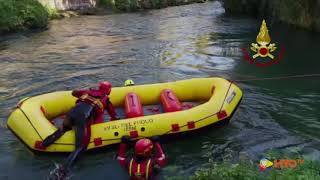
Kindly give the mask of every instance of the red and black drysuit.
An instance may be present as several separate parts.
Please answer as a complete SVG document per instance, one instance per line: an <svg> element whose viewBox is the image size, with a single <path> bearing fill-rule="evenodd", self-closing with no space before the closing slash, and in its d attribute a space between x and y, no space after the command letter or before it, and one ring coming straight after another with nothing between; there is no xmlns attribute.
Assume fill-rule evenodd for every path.
<svg viewBox="0 0 320 180"><path fill-rule="evenodd" d="M104 110L107 110L112 120L117 119L115 110L112 105L107 95L98 90L92 89L87 90L73 90L72 95L78 98L75 107L72 108L67 115L63 123L63 127L55 132L44 140L42 144L45 147L49 146L62 136L66 131L71 130L73 125L75 128L75 137L76 135L75 151L70 154L64 167L70 168L72 164L76 158L79 153L86 149L90 141L91 129L91 123L100 123L104 121Z"/></svg>
<svg viewBox="0 0 320 180"><path fill-rule="evenodd" d="M164 167L166 163L166 158L161 146L159 142L154 142L156 152L155 155L150 157L136 156L129 158L126 157L126 154L127 144L123 142L120 145L118 153L117 159L120 165L127 170L128 170L129 175L131 180L150 180L155 179L156 175L158 174L162 167Z"/></svg>

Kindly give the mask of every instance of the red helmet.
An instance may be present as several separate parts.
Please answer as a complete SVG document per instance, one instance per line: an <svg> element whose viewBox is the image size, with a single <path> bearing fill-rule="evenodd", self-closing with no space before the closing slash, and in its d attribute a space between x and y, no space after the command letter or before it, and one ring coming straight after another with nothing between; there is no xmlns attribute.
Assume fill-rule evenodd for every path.
<svg viewBox="0 0 320 180"><path fill-rule="evenodd" d="M103 93L105 93L109 95L111 91L112 86L111 83L107 82L109 81L103 81L105 82L100 82L99 85L99 91Z"/></svg>
<svg viewBox="0 0 320 180"><path fill-rule="evenodd" d="M136 155L140 155L145 157L150 156L153 148L153 144L151 140L149 139L143 138L145 139L141 139L136 142L135 147L135 153Z"/></svg>

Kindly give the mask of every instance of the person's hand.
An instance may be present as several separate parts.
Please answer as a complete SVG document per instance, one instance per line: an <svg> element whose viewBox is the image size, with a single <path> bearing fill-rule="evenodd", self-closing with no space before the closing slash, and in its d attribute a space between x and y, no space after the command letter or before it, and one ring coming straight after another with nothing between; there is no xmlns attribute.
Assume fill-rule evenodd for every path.
<svg viewBox="0 0 320 180"><path fill-rule="evenodd" d="M122 136L121 138L121 142L126 144L130 142L131 139L130 136Z"/></svg>
<svg viewBox="0 0 320 180"><path fill-rule="evenodd" d="M153 136L152 138L151 136L151 140L154 142L159 142L160 141L160 137L158 136Z"/></svg>

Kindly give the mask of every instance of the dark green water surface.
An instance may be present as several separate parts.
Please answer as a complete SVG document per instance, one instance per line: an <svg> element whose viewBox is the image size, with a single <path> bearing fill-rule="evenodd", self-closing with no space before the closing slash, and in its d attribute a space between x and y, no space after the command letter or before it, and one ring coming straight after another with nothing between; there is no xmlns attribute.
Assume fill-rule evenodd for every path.
<svg viewBox="0 0 320 180"><path fill-rule="evenodd" d="M1 37L0 52L0 179L43 179L53 167L53 162L62 162L66 156L41 155L33 155L5 126L10 110L23 97L60 90L68 90L96 85L98 81L109 80L116 86L121 86L125 79L132 78L138 84L164 82L197 77L219 76L230 79L241 79L302 74L320 73L320 34L313 33L278 25L268 25L272 41L287 48L279 64L266 68L259 68L244 61L241 50L242 46L247 48L254 41L261 22L247 17L229 17L224 14L224 10L219 3L204 3L135 13L100 16L85 16L53 21L48 30L42 32L23 34ZM229 158L237 159L240 153L246 154L256 162L270 149L282 149L299 146L304 154L316 159L320 159L320 79L314 78L243 82L237 83L244 92L243 100L229 125L221 129L211 129L205 133L164 143L164 147L168 156L168 166L163 170L161 177L192 174L198 167L207 163L209 156L217 161ZM125 173L114 158L117 148L110 148L103 152L86 154L74 167L74 179L126 179Z"/></svg>

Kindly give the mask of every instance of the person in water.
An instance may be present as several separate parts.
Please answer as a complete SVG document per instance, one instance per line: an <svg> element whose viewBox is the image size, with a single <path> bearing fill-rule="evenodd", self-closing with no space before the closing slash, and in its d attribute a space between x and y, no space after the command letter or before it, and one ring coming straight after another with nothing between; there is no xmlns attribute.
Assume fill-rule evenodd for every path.
<svg viewBox="0 0 320 180"><path fill-rule="evenodd" d="M112 85L108 81L104 82L101 82L98 89L92 89L76 90L72 91L72 95L78 98L76 101L76 105L70 110L65 119L63 123L63 126L56 131L51 135L44 139L42 143L44 149L52 144L58 139L67 131L71 130L74 125L75 128L75 151L70 154L66 162L61 166L66 172L70 168L72 164L75 160L78 155L86 149L90 139L91 127L90 127L92 123L102 123L104 120L104 110L107 110L112 120L118 119L114 107L110 101L108 96L111 92Z"/></svg>
<svg viewBox="0 0 320 180"><path fill-rule="evenodd" d="M165 166L166 162L166 158L161 146L159 142L159 136L155 136L151 138L152 140L146 138L138 140L135 145L134 152L134 156L130 158L126 158L126 151L128 144L130 141L130 136L123 136L121 139L121 143L119 149L117 159L120 165L128 170L129 175L131 180L147 180L154 179L161 169L161 168ZM152 156L153 145L156 150L155 156Z"/></svg>

